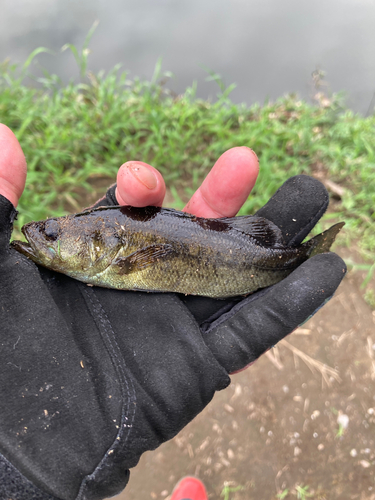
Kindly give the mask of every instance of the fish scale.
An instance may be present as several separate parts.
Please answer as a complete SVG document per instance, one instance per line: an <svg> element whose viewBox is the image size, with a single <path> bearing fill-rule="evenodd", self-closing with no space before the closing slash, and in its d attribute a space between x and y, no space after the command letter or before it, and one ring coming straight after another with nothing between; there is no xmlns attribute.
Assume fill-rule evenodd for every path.
<svg viewBox="0 0 375 500"><path fill-rule="evenodd" d="M344 223L339 223L303 244L293 247L285 246L280 229L269 220L255 216L244 216L214 219L201 218L175 210L156 207L116 207L103 207L80 213L26 224L22 230L28 242L13 241L11 246L38 264L92 285L125 290L138 290L152 292L173 292L221 298L247 294L279 282L311 256L328 251Z"/></svg>

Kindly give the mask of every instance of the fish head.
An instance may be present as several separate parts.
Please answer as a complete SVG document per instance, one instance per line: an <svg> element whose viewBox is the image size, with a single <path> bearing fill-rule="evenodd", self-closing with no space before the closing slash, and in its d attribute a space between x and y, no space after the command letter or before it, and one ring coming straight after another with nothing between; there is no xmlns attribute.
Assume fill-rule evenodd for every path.
<svg viewBox="0 0 375 500"><path fill-rule="evenodd" d="M42 221L28 223L22 227L22 231L28 242L13 242L12 246L38 264L53 270L65 273L74 276L84 273L90 275L90 271L97 273L104 269L110 262L114 242L106 234L87 225L83 221L72 216L57 218L52 218Z"/></svg>

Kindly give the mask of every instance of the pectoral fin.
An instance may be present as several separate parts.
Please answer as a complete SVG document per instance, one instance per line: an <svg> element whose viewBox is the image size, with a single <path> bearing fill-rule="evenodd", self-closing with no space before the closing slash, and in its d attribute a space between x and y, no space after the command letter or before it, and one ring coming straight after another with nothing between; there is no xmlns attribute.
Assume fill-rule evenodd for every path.
<svg viewBox="0 0 375 500"><path fill-rule="evenodd" d="M155 244L138 250L126 257L119 257L114 261L112 265L117 266L119 274L129 274L150 267L160 260L171 254L173 251L172 245L164 244L166 245L161 245Z"/></svg>

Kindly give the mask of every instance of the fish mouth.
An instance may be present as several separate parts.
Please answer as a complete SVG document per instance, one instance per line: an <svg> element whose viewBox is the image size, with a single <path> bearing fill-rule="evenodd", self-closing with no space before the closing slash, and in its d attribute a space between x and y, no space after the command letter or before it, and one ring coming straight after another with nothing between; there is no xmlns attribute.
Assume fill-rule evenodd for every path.
<svg viewBox="0 0 375 500"><path fill-rule="evenodd" d="M27 257L33 260L37 257L35 251L30 244L30 243L22 241L17 240L13 240L11 243L11 247Z"/></svg>
<svg viewBox="0 0 375 500"><path fill-rule="evenodd" d="M28 229L27 225L21 228L21 229L27 241L12 240L11 247L38 264L50 262L53 260L56 255L55 250L51 247L44 245L39 249L38 246L34 241L33 234L28 235Z"/></svg>

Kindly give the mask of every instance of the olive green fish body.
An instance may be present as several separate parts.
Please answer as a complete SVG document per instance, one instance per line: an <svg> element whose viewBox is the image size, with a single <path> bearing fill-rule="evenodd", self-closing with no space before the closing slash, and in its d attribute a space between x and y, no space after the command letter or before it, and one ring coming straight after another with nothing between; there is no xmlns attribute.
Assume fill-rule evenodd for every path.
<svg viewBox="0 0 375 500"><path fill-rule="evenodd" d="M304 244L296 247L289 247L284 245L280 229L268 220L254 216L248 216L218 219L206 219L170 209L155 207L101 207L100 208L74 215L26 224L22 229L29 243L13 242L15 248L39 264L87 283L110 288L147 291L176 292L220 298L247 294L276 283L288 275L311 255L328 250L343 224L338 224Z"/></svg>

